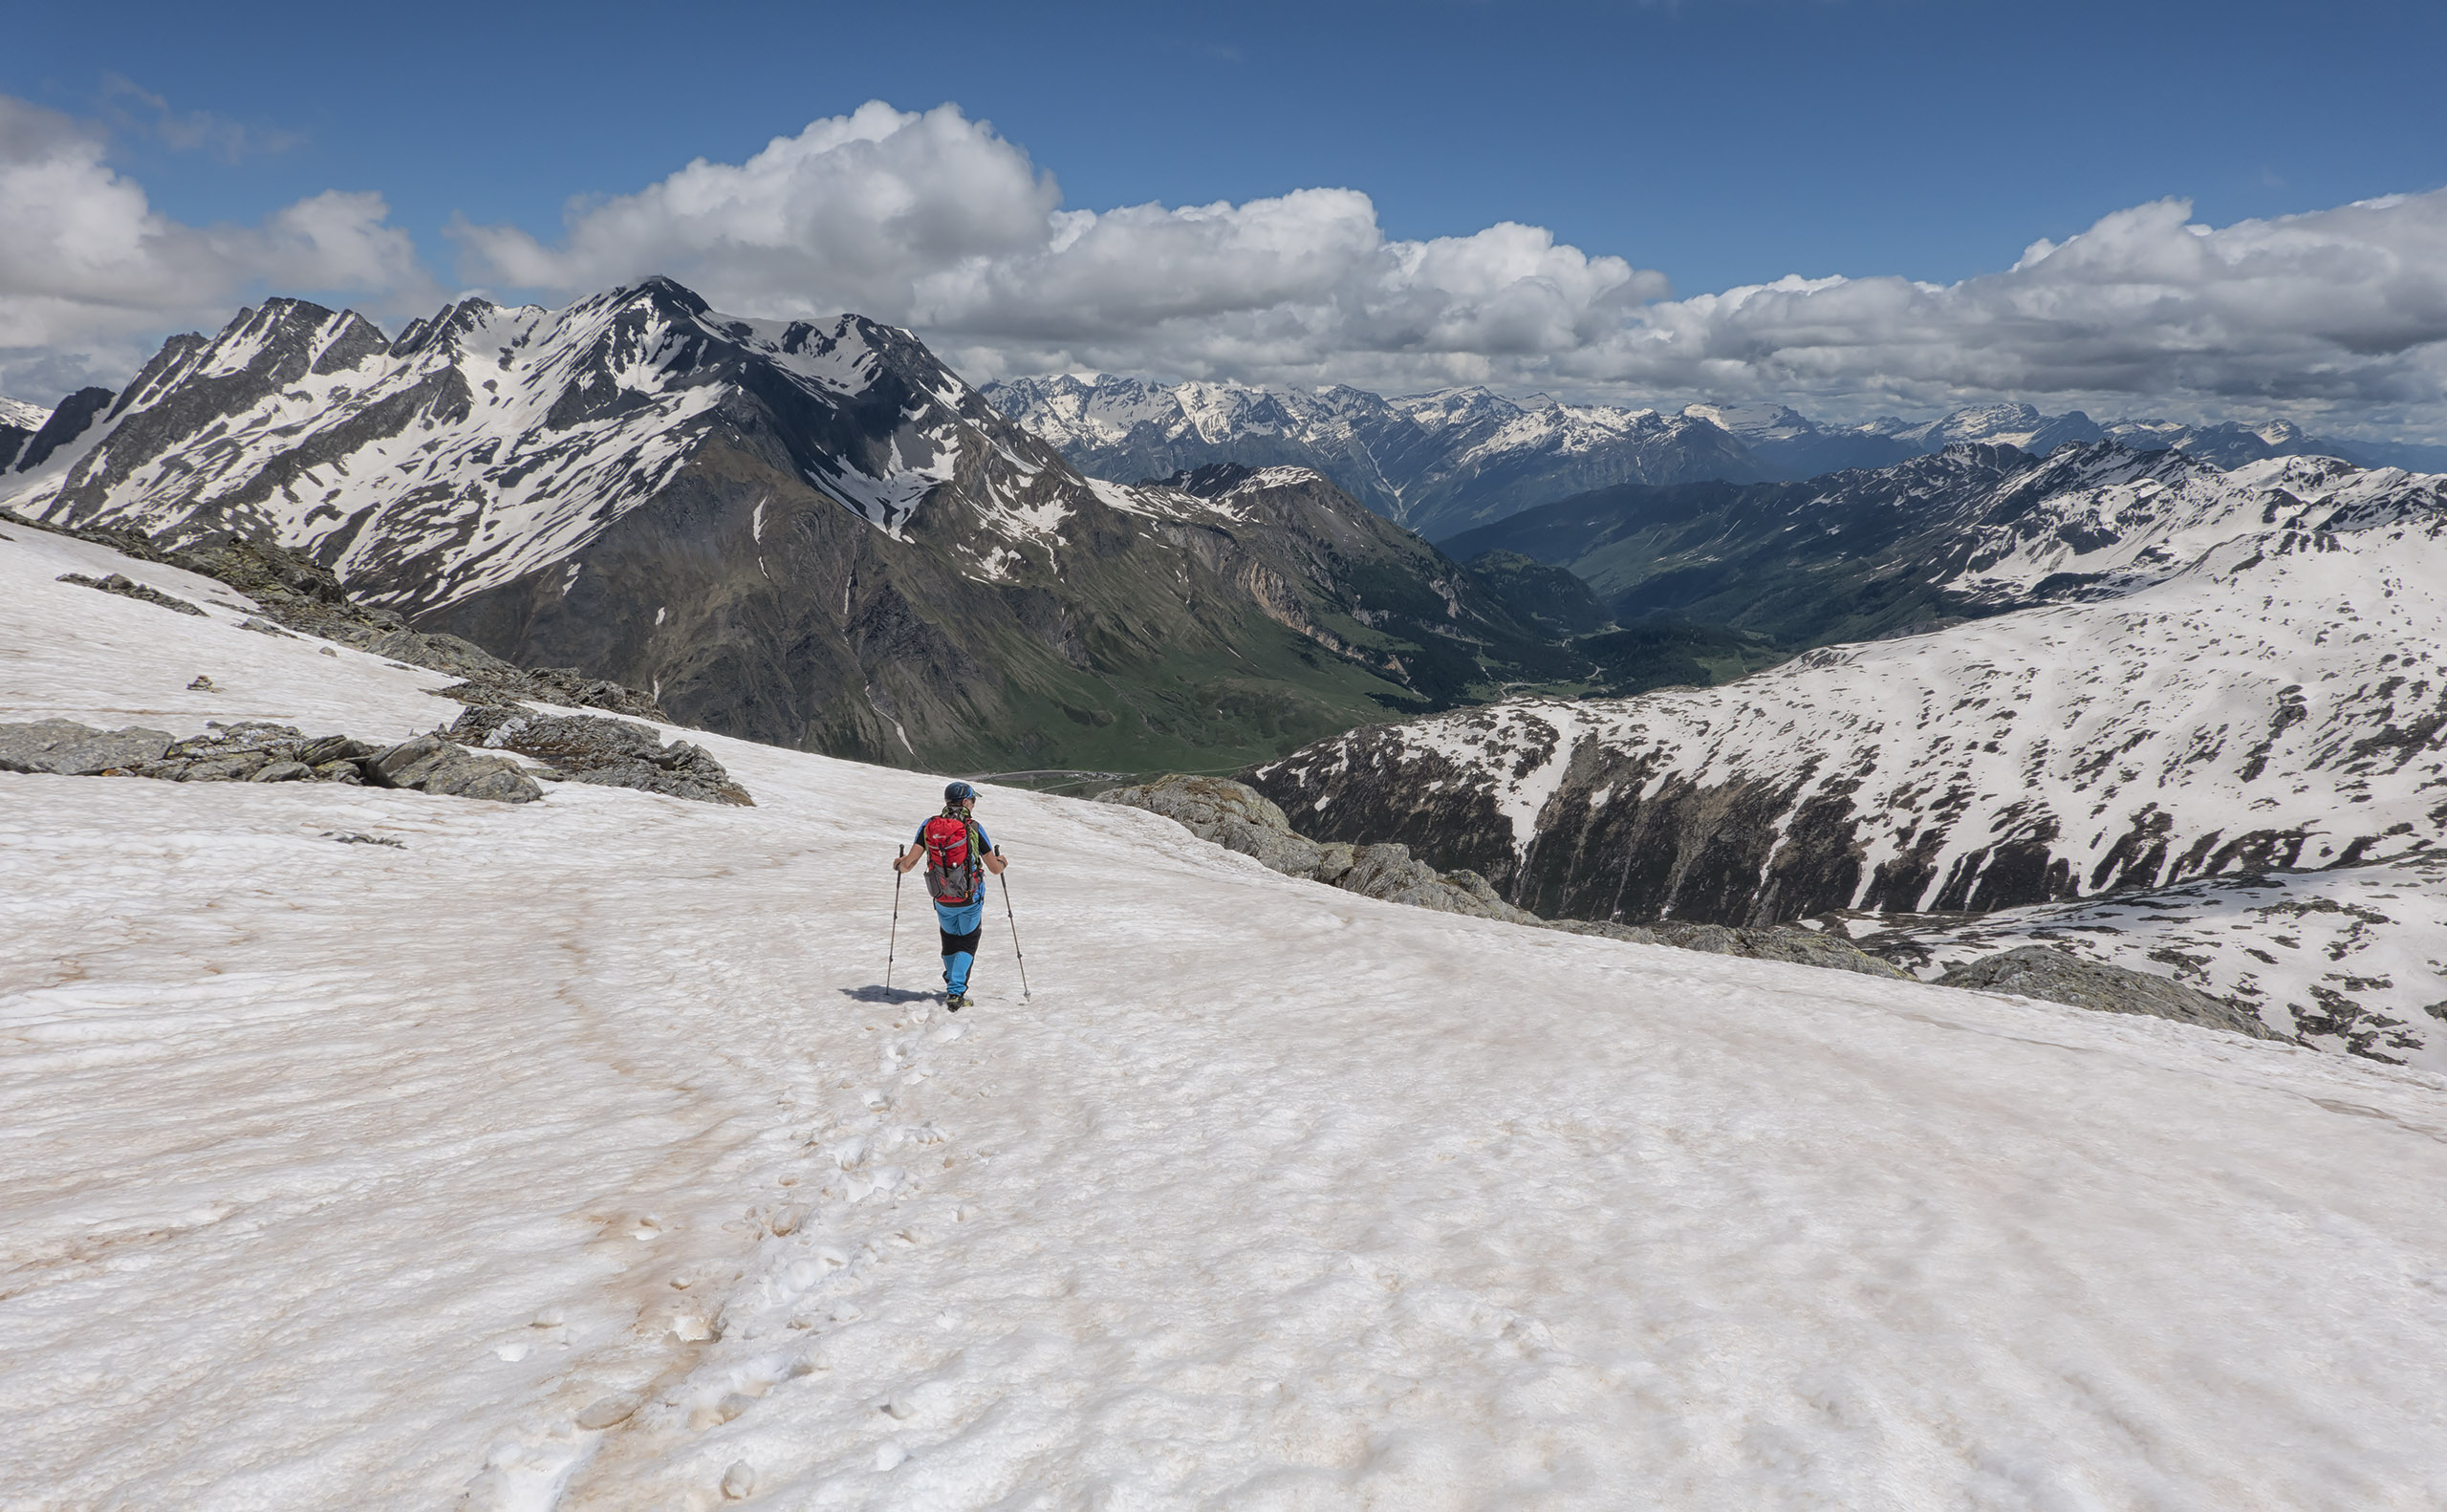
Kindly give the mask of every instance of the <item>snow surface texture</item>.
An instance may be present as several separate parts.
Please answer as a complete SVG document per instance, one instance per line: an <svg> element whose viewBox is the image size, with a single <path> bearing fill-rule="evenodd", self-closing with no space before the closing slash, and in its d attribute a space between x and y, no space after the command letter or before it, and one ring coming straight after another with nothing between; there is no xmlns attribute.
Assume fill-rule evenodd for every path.
<svg viewBox="0 0 2447 1512"><path fill-rule="evenodd" d="M2447 1209L2434 1201L2447 1134L2447 1079L2157 1022L1434 915L1281 877L1146 813L987 788L1036 993L1022 1002L1002 920L992 920L972 1012L881 996L892 853L941 781L693 733L765 806L740 810L572 784L518 809L395 791L0 775L0 1507L705 1508L732 1494L788 1506L2435 1508L2447 1490ZM1 529L0 716L171 729L250 717L396 739L435 723L443 676L242 630L217 585L74 541ZM53 580L116 570L209 609L201 618ZM896 985L933 977L924 909L905 897Z"/></svg>
<svg viewBox="0 0 2447 1512"><path fill-rule="evenodd" d="M37 431L52 412L44 406L0 396L0 426L9 426L30 431Z"/></svg>

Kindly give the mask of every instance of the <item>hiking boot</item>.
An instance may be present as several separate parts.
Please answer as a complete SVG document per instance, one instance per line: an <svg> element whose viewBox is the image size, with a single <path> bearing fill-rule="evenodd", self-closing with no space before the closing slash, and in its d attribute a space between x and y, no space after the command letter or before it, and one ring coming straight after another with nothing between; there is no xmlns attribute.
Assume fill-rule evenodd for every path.
<svg viewBox="0 0 2447 1512"><path fill-rule="evenodd" d="M964 994L957 993L947 994L945 1004L948 1011L956 1012L968 1004L968 999Z"/></svg>

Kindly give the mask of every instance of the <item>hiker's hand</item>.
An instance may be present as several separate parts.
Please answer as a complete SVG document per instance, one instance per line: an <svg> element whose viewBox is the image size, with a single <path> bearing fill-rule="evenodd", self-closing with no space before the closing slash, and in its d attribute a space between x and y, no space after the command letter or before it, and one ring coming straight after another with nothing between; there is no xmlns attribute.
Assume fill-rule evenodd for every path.
<svg viewBox="0 0 2447 1512"><path fill-rule="evenodd" d="M921 853L919 847L913 846L906 851L897 851L893 865L895 870L901 873L908 873L914 867L914 858Z"/></svg>
<svg viewBox="0 0 2447 1512"><path fill-rule="evenodd" d="M989 873L999 875L1004 872L1007 864L998 848L985 855L984 862Z"/></svg>

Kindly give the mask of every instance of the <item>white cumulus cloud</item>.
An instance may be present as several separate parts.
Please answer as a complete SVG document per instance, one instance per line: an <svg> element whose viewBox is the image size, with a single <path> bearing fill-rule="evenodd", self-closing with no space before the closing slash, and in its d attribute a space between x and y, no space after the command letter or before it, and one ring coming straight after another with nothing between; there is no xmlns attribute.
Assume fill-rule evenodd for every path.
<svg viewBox="0 0 2447 1512"><path fill-rule="evenodd" d="M2380 406L2436 409L2447 395L2447 190L2373 200L2312 213L2210 227L2192 221L2188 203L2170 200L2114 212L2063 244L2035 243L2010 270L1942 286L1892 278L1787 280L1653 305L1609 337L1556 356L1555 372L1591 382L1726 389L1752 394L1888 395L1941 400L1962 395L2085 394L2346 410Z"/></svg>
<svg viewBox="0 0 2447 1512"><path fill-rule="evenodd" d="M1662 276L1513 222L1419 242L1387 237L1365 192L1314 186L1236 204L1066 208L1054 176L957 105L906 113L878 100L774 140L741 163L696 161L631 194L574 202L552 239L512 226L452 224L462 276L501 291L565 297L666 272L739 314L816 316L849 310L915 329L968 377L1083 369L1263 382L1341 381L1400 392L1466 381L1625 401L1777 400L1835 419L2008 398L2114 414L2289 418L2344 429L2447 439L2447 190L2399 195L2288 217L2205 226L2177 199L2120 209L2060 244L2037 242L2003 270L1951 283L1796 276L1676 299ZM83 364L130 370L165 329L219 323L249 290L355 292L393 311L439 292L377 194L325 192L247 227L185 227L152 211L141 188L109 167L102 140L63 117L0 97L0 387L43 391L15 375Z"/></svg>
<svg viewBox="0 0 2447 1512"><path fill-rule="evenodd" d="M872 101L850 116L820 120L735 165L698 161L639 193L574 207L558 247L513 227L458 225L465 274L478 280L570 294L661 270L692 286L719 307L772 316L849 310L919 329L979 375L1081 364L1256 378L1322 375L1351 358L1383 355L1443 377L1490 377L1497 362L1579 349L1618 331L1640 303L1667 292L1660 275L1556 243L1545 229L1505 223L1468 235L1418 242L1387 239L1365 193L1315 187L1243 204L1063 210L1056 184L1018 148L952 106L910 114Z"/></svg>
<svg viewBox="0 0 2447 1512"><path fill-rule="evenodd" d="M0 387L19 397L47 398L92 374L111 382L149 355L163 331L193 323L218 327L249 290L368 292L425 299L434 289L406 232L387 224L387 207L380 194L328 191L288 205L254 226L190 227L153 210L142 188L109 166L104 139L64 116L0 95Z"/></svg>
<svg viewBox="0 0 2447 1512"><path fill-rule="evenodd" d="M1471 380L1620 399L1781 399L1842 413L2025 396L2111 407L2369 417L2436 430L2447 415L2447 191L2392 197L2298 216L2207 227L2174 199L2120 210L2062 244L2035 243L2010 270L1951 284L1803 276L1673 300L1662 277L1514 223L1425 242L1389 240L1363 192L1315 187L1237 205L1063 209L1055 183L1019 148L948 105L920 115L877 102L774 141L742 164L696 162L637 194L574 206L557 246L512 227L456 226L467 277L566 294L663 270L743 313L816 314L848 309L917 329L973 377L1075 367L1266 382L1334 380L1399 389Z"/></svg>

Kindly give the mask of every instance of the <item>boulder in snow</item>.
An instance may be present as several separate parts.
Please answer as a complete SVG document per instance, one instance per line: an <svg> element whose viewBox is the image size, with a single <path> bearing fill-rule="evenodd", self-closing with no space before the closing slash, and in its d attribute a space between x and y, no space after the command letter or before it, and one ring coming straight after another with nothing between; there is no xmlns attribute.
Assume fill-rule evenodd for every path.
<svg viewBox="0 0 2447 1512"><path fill-rule="evenodd" d="M676 742L666 745L656 729L637 723L595 716L540 714L522 707L485 706L467 707L446 733L466 745L510 750L545 762L567 780L633 788L699 801L753 807L753 800L710 753L693 743Z"/></svg>
<svg viewBox="0 0 2447 1512"><path fill-rule="evenodd" d="M68 721L49 720L26 724L0 724L0 771L84 775L129 768L161 758L174 739L167 732L133 726L106 732Z"/></svg>
<svg viewBox="0 0 2447 1512"><path fill-rule="evenodd" d="M81 573L70 572L61 574L55 580L92 588L153 604L190 616L203 616L206 612L195 605L115 572L98 579Z"/></svg>
<svg viewBox="0 0 2447 1512"><path fill-rule="evenodd" d="M368 784L431 793L511 803L532 802L542 797L541 789L522 770L518 763L505 758L475 755L451 742L430 733L395 745L360 765Z"/></svg>
<svg viewBox="0 0 2447 1512"><path fill-rule="evenodd" d="M2262 1039L2286 1040L2246 1009L2160 977L2099 961L2087 961L2049 945L2032 944L2010 949L1953 967L1939 979L1939 984L2018 995L2101 1011L2149 1015L2217 1028Z"/></svg>

